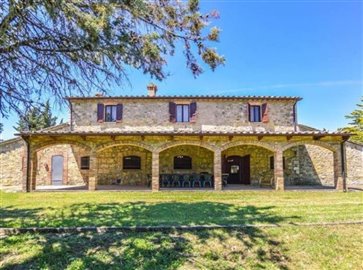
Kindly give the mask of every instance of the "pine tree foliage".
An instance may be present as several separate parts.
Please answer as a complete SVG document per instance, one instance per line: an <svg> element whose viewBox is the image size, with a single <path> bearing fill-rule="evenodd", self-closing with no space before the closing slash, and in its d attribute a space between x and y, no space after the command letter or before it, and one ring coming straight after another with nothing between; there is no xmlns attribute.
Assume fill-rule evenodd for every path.
<svg viewBox="0 0 363 270"><path fill-rule="evenodd" d="M350 120L349 126L343 128L340 130L355 134L357 135L352 136L350 140L354 142L361 143L363 144L363 98L362 96L360 103L361 104L357 104L357 109L355 110L350 114L345 117Z"/></svg>
<svg viewBox="0 0 363 270"><path fill-rule="evenodd" d="M219 16L216 10L206 14L201 13L198 0L181 1L173 0L16 0L2 0L0 4L0 111L3 116L8 116L10 111L15 111L19 114L44 102L44 97L51 97L60 103L65 96L90 94L90 92L106 92L116 85L120 85L128 81L126 71L127 67L133 67L159 80L165 79L168 74L165 68L167 61L175 52L177 45L183 47L187 66L196 77L203 72L203 64L213 69L225 62L224 57L218 54L212 44L219 40L220 29L210 26L211 21Z"/></svg>
<svg viewBox="0 0 363 270"><path fill-rule="evenodd" d="M19 132L26 131L34 131L49 127L56 125L57 117L53 116L50 108L50 104L48 100L43 107L41 109L36 107L32 107L25 115L26 116L21 117L17 124L17 127L14 127L15 130Z"/></svg>

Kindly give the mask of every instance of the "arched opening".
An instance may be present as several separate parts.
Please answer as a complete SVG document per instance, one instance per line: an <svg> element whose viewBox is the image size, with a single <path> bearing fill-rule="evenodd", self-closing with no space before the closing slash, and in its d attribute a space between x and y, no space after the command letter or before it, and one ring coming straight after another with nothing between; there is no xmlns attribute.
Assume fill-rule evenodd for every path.
<svg viewBox="0 0 363 270"><path fill-rule="evenodd" d="M184 144L178 145L171 146L161 151L159 155L160 188L214 188L214 176L213 167L214 155L213 151L198 145L193 145Z"/></svg>
<svg viewBox="0 0 363 270"><path fill-rule="evenodd" d="M296 143L287 148L285 148L283 154L285 158L284 178L285 188L315 187L319 186L324 187L329 187L333 188L335 186L334 157L334 153L331 147L327 148L318 144L308 143Z"/></svg>
<svg viewBox="0 0 363 270"><path fill-rule="evenodd" d="M150 151L142 147L131 145L123 144L121 145L117 145L100 148L96 155L97 163L97 189L105 189L109 190L116 189L124 190L131 189L129 190L138 189L149 189L151 186L152 155Z"/></svg>
<svg viewBox="0 0 363 270"><path fill-rule="evenodd" d="M89 170L89 164L87 168L85 158L90 156L90 149L82 145L65 142L66 143L50 144L44 145L36 149L32 157L32 175L31 184L33 190L71 190L86 189L88 184Z"/></svg>
<svg viewBox="0 0 363 270"><path fill-rule="evenodd" d="M273 184L274 174L274 170L270 163L271 163L271 159L274 155L274 152L266 148L259 145L245 144L237 145L227 148L222 151L222 172L223 186L227 188L237 188L248 185L255 186L262 186L271 187Z"/></svg>

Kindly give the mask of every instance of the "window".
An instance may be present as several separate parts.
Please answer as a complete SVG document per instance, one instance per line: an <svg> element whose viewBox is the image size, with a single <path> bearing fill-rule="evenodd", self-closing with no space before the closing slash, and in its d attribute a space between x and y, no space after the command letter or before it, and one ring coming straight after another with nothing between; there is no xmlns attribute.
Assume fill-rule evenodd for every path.
<svg viewBox="0 0 363 270"><path fill-rule="evenodd" d="M123 159L123 169L141 169L141 158L138 156L125 156Z"/></svg>
<svg viewBox="0 0 363 270"><path fill-rule="evenodd" d="M179 156L175 156L174 159L174 169L192 169L192 161L191 157L187 156L183 156L181 155Z"/></svg>
<svg viewBox="0 0 363 270"><path fill-rule="evenodd" d="M116 122L117 110L117 106L115 105L106 105L105 108L105 122Z"/></svg>
<svg viewBox="0 0 363 270"><path fill-rule="evenodd" d="M176 105L176 122L189 122L189 105Z"/></svg>
<svg viewBox="0 0 363 270"><path fill-rule="evenodd" d="M88 156L83 156L85 157L81 157L81 169L84 170L89 170L90 166L90 157Z"/></svg>
<svg viewBox="0 0 363 270"><path fill-rule="evenodd" d="M274 158L272 155L270 158L270 169L273 170L274 168ZM285 169L285 157L283 157L283 169Z"/></svg>
<svg viewBox="0 0 363 270"><path fill-rule="evenodd" d="M250 107L250 113L249 111L250 117L250 122L261 122L261 106L257 105L253 105L251 106Z"/></svg>

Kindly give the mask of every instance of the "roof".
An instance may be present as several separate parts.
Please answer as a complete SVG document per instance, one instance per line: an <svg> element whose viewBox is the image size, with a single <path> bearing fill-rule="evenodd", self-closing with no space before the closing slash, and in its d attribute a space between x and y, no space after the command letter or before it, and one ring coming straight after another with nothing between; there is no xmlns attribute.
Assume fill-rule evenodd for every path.
<svg viewBox="0 0 363 270"><path fill-rule="evenodd" d="M52 131L50 132L58 131L62 129L64 129L70 126L68 123L64 123L60 124L46 128L42 129L36 132L43 132ZM14 138L2 141L0 141L0 145L4 145L14 143L22 140L22 138L20 137L16 137ZM21 133L16 133L18 134L14 134L17 136L21 135Z"/></svg>
<svg viewBox="0 0 363 270"><path fill-rule="evenodd" d="M168 99L207 99L228 100L293 100L298 101L303 99L301 97L285 96L236 96L214 95L173 95L158 96L150 97L145 95L137 96L131 96L125 95L127 96L96 96L80 97L74 96L66 97L67 100L89 100L112 99L145 99L149 100Z"/></svg>
<svg viewBox="0 0 363 270"><path fill-rule="evenodd" d="M348 137L352 135L352 134L344 132L313 131L304 131L282 132L263 131L259 132L243 131L197 131L189 130L191 131L46 131L24 132L17 135L24 136L43 135L54 136L71 135L86 136L151 136L155 135L174 136L185 136L189 135L200 136L212 136L216 135L233 136L343 136Z"/></svg>

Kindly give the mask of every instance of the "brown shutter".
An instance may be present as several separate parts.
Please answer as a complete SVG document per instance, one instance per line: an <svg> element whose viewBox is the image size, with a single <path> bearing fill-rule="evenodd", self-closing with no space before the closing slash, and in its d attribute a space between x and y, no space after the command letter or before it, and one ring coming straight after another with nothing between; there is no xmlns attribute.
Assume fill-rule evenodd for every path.
<svg viewBox="0 0 363 270"><path fill-rule="evenodd" d="M268 111L267 103L263 103L262 106L262 121L263 123L267 123L269 122Z"/></svg>
<svg viewBox="0 0 363 270"><path fill-rule="evenodd" d="M103 122L104 120L104 104L99 103L98 105L97 103L97 121L99 122Z"/></svg>
<svg viewBox="0 0 363 270"><path fill-rule="evenodd" d="M293 122L295 125L296 121L296 102L293 106Z"/></svg>
<svg viewBox="0 0 363 270"><path fill-rule="evenodd" d="M191 104L190 102L190 122L195 122L196 120L197 104L196 102L192 102Z"/></svg>
<svg viewBox="0 0 363 270"><path fill-rule="evenodd" d="M116 122L120 122L122 120L123 114L123 105L121 104L117 104L116 111Z"/></svg>
<svg viewBox="0 0 363 270"><path fill-rule="evenodd" d="M248 112L247 113L248 117L248 121L251 122L251 106L248 102Z"/></svg>
<svg viewBox="0 0 363 270"><path fill-rule="evenodd" d="M176 122L176 104L173 102L169 102L169 110L170 118L170 122Z"/></svg>

